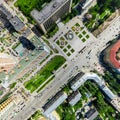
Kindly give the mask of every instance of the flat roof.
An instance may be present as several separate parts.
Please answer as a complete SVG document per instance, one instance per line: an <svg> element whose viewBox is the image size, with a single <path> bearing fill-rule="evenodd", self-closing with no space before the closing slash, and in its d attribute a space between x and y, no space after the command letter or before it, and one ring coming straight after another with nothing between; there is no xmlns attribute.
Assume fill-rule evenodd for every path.
<svg viewBox="0 0 120 120"><path fill-rule="evenodd" d="M53 0L45 6L41 11L39 11L35 9L31 11L31 16L35 18L33 19L37 19L35 20L39 23L41 23L45 20L50 16L53 14L51 13L54 13L58 8L62 6L62 4L63 4L67 1L65 0Z"/></svg>
<svg viewBox="0 0 120 120"><path fill-rule="evenodd" d="M81 72L76 75L74 77L70 82L70 84L71 86L75 84L76 82L80 80L80 78L86 73Z"/></svg>
<svg viewBox="0 0 120 120"><path fill-rule="evenodd" d="M44 115L46 116L50 116L48 115L57 108L67 97L67 94L62 91L59 91L51 100L50 98L50 102L49 100L43 107L44 111Z"/></svg>
<svg viewBox="0 0 120 120"><path fill-rule="evenodd" d="M81 96L80 92L78 91L76 91L74 92L68 96L68 102L73 106L80 100Z"/></svg>
<svg viewBox="0 0 120 120"><path fill-rule="evenodd" d="M22 35L25 37L27 37L33 32L29 29L31 28L27 28L27 29L23 31Z"/></svg>
<svg viewBox="0 0 120 120"><path fill-rule="evenodd" d="M0 4L0 11L5 15L8 20L13 17L12 16L12 15L6 8L3 4Z"/></svg>
<svg viewBox="0 0 120 120"><path fill-rule="evenodd" d="M55 103L63 94L64 96L64 92L62 91L60 91L56 93L54 97L53 95L53 99L52 97L43 107L43 108L45 112L50 106L51 108L51 105Z"/></svg>
<svg viewBox="0 0 120 120"><path fill-rule="evenodd" d="M85 116L86 116L88 120L94 120L98 115L98 113L96 109L95 108L91 108L86 114Z"/></svg>
<svg viewBox="0 0 120 120"><path fill-rule="evenodd" d="M14 16L14 17L10 19L10 22L16 31L20 31L23 30L24 26L25 28L25 24L16 16Z"/></svg>

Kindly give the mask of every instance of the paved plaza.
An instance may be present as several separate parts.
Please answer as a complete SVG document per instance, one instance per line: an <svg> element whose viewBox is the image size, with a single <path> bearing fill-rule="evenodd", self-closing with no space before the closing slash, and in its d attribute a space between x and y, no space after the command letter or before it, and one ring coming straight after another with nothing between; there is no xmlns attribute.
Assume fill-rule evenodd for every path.
<svg viewBox="0 0 120 120"><path fill-rule="evenodd" d="M112 32L108 35L107 36L109 29L112 27L110 26L114 27L114 29L119 28L120 28L120 22L119 20L120 18L118 17L119 18L115 18L111 25L105 30L100 35L101 37L96 38L84 28L86 30L90 37L86 42L82 44L79 50L83 49L81 48L85 46L87 46L82 50L83 51L78 53L78 50L74 56L74 59L73 56L70 60L68 57L67 66L65 69L61 69L56 75L53 81L43 90L37 95L36 94L35 99L27 105L24 110L17 115L19 116L16 116L15 120L20 120L25 118L29 118L30 114L33 114L35 110L40 109L47 101L50 98L59 90L60 90L61 86L62 86L67 83L68 79L75 75L75 74L81 70L85 72L89 72L91 70L96 69L101 72L102 72L102 68L99 62L98 56L101 51L106 47L106 43L112 39L116 37L115 36L119 31L120 29L116 29L118 30L116 32ZM64 31L62 30L60 30L50 41L61 51L60 53L64 55L66 58L66 56L56 44L54 40L57 36L62 37L58 35L63 31L63 35L64 34L68 31L67 26L69 26L69 22L66 27L65 25ZM81 20L75 17L73 21L79 21L80 25L82 26L81 22L80 22ZM105 34L105 36L101 36L103 34ZM70 26L69 30L72 28ZM119 26L117 25L119 22ZM75 24L71 25L71 26L75 26L73 25ZM116 26L114 25L115 23L116 25ZM31 105L32 103L32 107ZM101 40L103 41L100 41ZM54 41L54 44L53 42ZM95 59L92 59L93 58ZM67 74L64 74L65 73Z"/></svg>
<svg viewBox="0 0 120 120"><path fill-rule="evenodd" d="M117 16L112 20L110 25L100 34L96 37L84 26L83 22L83 17L88 8L83 11L83 13L75 17L65 24L61 23L63 22L58 23L59 30L57 32L52 38L48 39L42 36L46 43L40 38L32 32L27 39L33 43L36 48L33 50L29 50L23 47L19 40L18 40L22 33L14 32L12 35L6 28L2 30L0 37L0 50L13 55L19 58L19 62L12 70L7 73L1 73L0 78L2 82L0 88L4 93L5 94L12 91L15 95L19 94L28 101L23 104L22 109L20 111L14 114L14 110L13 112L14 120L26 120L31 117L31 115L35 113L35 111L40 110L43 114L43 106L59 91L78 73L82 72L89 73L94 70L98 71L101 75L105 69L101 64L99 60L99 56L102 50L103 50L107 47L107 43L112 40L116 38L119 33L120 35L120 16ZM44 69L42 69L55 55L62 55L65 59L65 63L60 68L56 70L55 68L51 70L53 64L48 69L44 70L44 73L37 79L37 76L34 80L34 76ZM32 93L24 87L26 81L27 82L33 77L31 84L36 88L39 83L33 84L36 80L39 80L46 75L43 74L48 74L51 69L49 78L45 77L44 83L40 83L40 86ZM17 16L21 16L21 13L17 8L13 10L6 4L4 0L1 0L0 3L3 3L13 15L16 15L16 11L19 12ZM91 79L93 77L96 82L99 78L96 74L90 75L91 74L86 74L86 78ZM102 88L103 86L107 86L103 79L100 80L98 85ZM30 28L31 31L32 26L30 22L25 26ZM13 88L10 88L10 86L13 82L17 85ZM2 90L2 85L8 89ZM89 7L96 4L93 2ZM25 20L24 23L27 23L26 19ZM12 3L10 6L14 6ZM27 18L23 14L24 18ZM56 48L56 51L52 50ZM49 49L48 45L51 47ZM89 75L92 76L88 78ZM83 79L86 81L88 79ZM19 106L16 107L19 109ZM55 3L54 5L53 7L55 7ZM9 38L9 42L7 41ZM47 41L49 44L47 45ZM27 96L26 99L25 94Z"/></svg>

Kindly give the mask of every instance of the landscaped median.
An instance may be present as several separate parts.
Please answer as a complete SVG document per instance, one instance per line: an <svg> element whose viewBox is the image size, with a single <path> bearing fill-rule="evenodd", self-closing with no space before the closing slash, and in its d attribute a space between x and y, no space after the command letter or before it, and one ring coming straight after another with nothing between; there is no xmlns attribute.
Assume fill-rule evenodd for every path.
<svg viewBox="0 0 120 120"><path fill-rule="evenodd" d="M31 93L34 92L38 87L39 89L39 86L45 82L46 82L46 81L50 76L54 74L54 70L55 71L61 66L65 63L66 60L65 59L63 56L58 55L54 57L39 71L34 77L30 78L32 79L24 83L25 88L31 92Z"/></svg>

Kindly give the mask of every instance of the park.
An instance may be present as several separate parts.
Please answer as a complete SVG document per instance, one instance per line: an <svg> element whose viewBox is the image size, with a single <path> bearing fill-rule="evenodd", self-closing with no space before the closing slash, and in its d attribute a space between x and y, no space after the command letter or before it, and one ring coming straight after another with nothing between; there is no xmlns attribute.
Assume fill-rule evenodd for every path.
<svg viewBox="0 0 120 120"><path fill-rule="evenodd" d="M60 66L64 64L66 60L65 59L64 57L58 55L54 57L39 71L39 72L28 81L24 83L26 89L30 91L32 93L33 92L42 84L53 74L54 74L54 70L55 72Z"/></svg>

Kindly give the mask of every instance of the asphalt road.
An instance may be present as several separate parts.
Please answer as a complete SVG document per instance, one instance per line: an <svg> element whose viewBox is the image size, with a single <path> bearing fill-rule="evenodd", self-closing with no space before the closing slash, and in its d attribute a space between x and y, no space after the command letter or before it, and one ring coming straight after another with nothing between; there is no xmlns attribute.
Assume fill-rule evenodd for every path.
<svg viewBox="0 0 120 120"><path fill-rule="evenodd" d="M57 73L56 74L54 81L53 81L40 93L32 100L31 101L15 118L15 120L25 120L30 117L30 115L34 113L37 109L41 109L41 107L45 104L47 100L53 96L60 88L60 87L66 83L67 83L68 79L75 74L79 70L83 70L81 71L87 72L91 70L92 69L97 68L94 63L95 63L99 66L100 65L99 62L97 55L100 51L106 47L105 44L109 41L113 39L118 32L120 32L120 17L116 19L115 19L111 25L104 31L100 34L98 38L96 38L93 36L91 40L87 45L83 53L78 54L73 60L68 60L68 66L65 68L67 69L63 69ZM79 69L78 70L76 66L78 66ZM113 30L109 31L111 30L109 29L115 29ZM83 67L84 66L86 67Z"/></svg>

